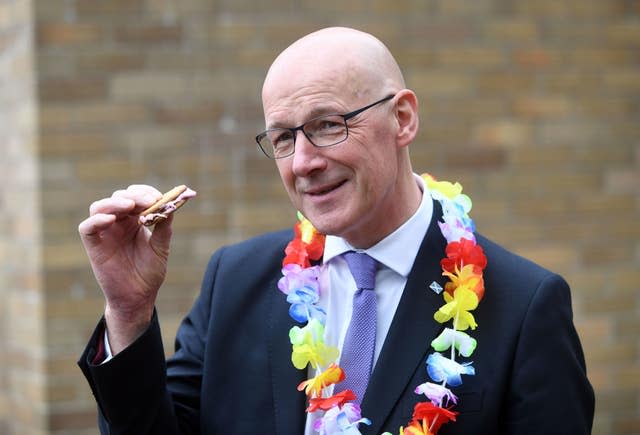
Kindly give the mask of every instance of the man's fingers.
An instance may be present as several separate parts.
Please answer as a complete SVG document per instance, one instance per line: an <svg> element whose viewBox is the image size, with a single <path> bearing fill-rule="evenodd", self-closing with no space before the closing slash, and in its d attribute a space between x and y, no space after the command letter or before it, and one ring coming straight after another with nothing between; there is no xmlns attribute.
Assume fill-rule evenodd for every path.
<svg viewBox="0 0 640 435"><path fill-rule="evenodd" d="M81 222L78 227L78 231L84 241L89 241L95 238L99 239L101 232L109 228L116 220L116 216L112 214L96 214Z"/></svg>
<svg viewBox="0 0 640 435"><path fill-rule="evenodd" d="M90 207L89 211L90 216L93 216L97 214L106 214L123 215L130 214L134 209L136 205L135 201L131 199L125 198L111 197L113 198L106 198L93 202Z"/></svg>
<svg viewBox="0 0 640 435"><path fill-rule="evenodd" d="M89 211L91 216L98 214L113 214L117 216L123 216L138 213L147 208L153 204L163 196L157 189L150 186L144 185L132 185L125 189L114 191L111 197L98 200L91 204Z"/></svg>
<svg viewBox="0 0 640 435"><path fill-rule="evenodd" d="M169 252L170 241L172 234L172 222L175 215L171 214L166 219L158 223L154 226L150 241L153 250L160 256L167 256Z"/></svg>
<svg viewBox="0 0 640 435"><path fill-rule="evenodd" d="M153 186L141 184L134 184L127 187L127 191L134 192L141 194L148 194L153 196L157 196L161 197L162 196L162 192L161 192Z"/></svg>
<svg viewBox="0 0 640 435"><path fill-rule="evenodd" d="M123 198L135 201L135 206L134 210L137 212L141 211L149 207L162 198L162 193L151 186L145 185L131 185L125 190L117 190L112 194L112 198Z"/></svg>

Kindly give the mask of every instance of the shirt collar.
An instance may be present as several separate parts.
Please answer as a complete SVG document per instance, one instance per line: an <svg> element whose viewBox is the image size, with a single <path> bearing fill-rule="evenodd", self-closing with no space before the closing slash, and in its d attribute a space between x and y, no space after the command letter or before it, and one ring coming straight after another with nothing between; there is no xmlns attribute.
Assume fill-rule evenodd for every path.
<svg viewBox="0 0 640 435"><path fill-rule="evenodd" d="M371 248L364 250L354 248L345 240L339 237L330 235L326 236L323 262L328 263L334 258L348 251L355 251L364 252L394 271L406 278L410 271L423 239L426 233L433 215L433 201L422 178L418 174L413 174L416 182L423 193L421 203L415 213L402 225Z"/></svg>

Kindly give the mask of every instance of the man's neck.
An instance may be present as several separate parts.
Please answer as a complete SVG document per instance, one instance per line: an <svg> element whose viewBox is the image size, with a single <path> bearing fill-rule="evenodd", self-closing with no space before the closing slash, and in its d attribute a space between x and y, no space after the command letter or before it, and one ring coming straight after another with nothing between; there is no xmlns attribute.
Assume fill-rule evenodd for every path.
<svg viewBox="0 0 640 435"><path fill-rule="evenodd" d="M357 231L351 232L347 231L339 236L346 240L353 247L359 249L367 249L376 244L395 231L414 215L421 203L423 194L422 185L416 178L415 174L409 173L406 180L402 180L399 184L398 188L388 194L390 197L387 202L394 205L371 215L375 216L375 220L367 223L359 222Z"/></svg>

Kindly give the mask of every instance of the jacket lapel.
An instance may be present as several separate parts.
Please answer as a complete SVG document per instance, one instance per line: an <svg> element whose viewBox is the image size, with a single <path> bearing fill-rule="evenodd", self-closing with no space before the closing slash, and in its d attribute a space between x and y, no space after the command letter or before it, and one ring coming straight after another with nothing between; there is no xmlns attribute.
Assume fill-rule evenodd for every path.
<svg viewBox="0 0 640 435"><path fill-rule="evenodd" d="M434 201L434 210L432 219L409 276L402 296L362 402L362 415L372 420L372 427L360 426L363 433L377 434L406 389L416 387L409 384L416 370L425 364L425 360L430 348L430 342L439 332L442 326L433 319L434 312L443 304L442 296L437 294L428 287L434 281L443 287L446 281L442 274L440 262L445 253L446 241L442 236L437 223L441 218L442 212L439 202Z"/></svg>
<svg viewBox="0 0 640 435"><path fill-rule="evenodd" d="M299 383L306 379L306 371L296 369L293 365L290 358L292 350L289 338L289 331L295 323L288 313L289 305L286 301L286 297L277 290L277 278L268 289L271 293L271 306L269 324L270 331L269 336L269 359L272 373L271 386L273 394L275 433L286 435L299 435L303 433L306 419L305 406L305 394L296 390Z"/></svg>

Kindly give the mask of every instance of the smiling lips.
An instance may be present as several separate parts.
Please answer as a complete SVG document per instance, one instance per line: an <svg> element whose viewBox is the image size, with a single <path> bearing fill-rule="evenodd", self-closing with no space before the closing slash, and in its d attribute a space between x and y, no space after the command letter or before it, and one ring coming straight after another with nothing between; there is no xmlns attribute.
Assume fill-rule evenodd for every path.
<svg viewBox="0 0 640 435"><path fill-rule="evenodd" d="M346 179L335 184L326 185L302 190L304 194L314 196L319 196L324 195L333 191L337 189L346 183Z"/></svg>

